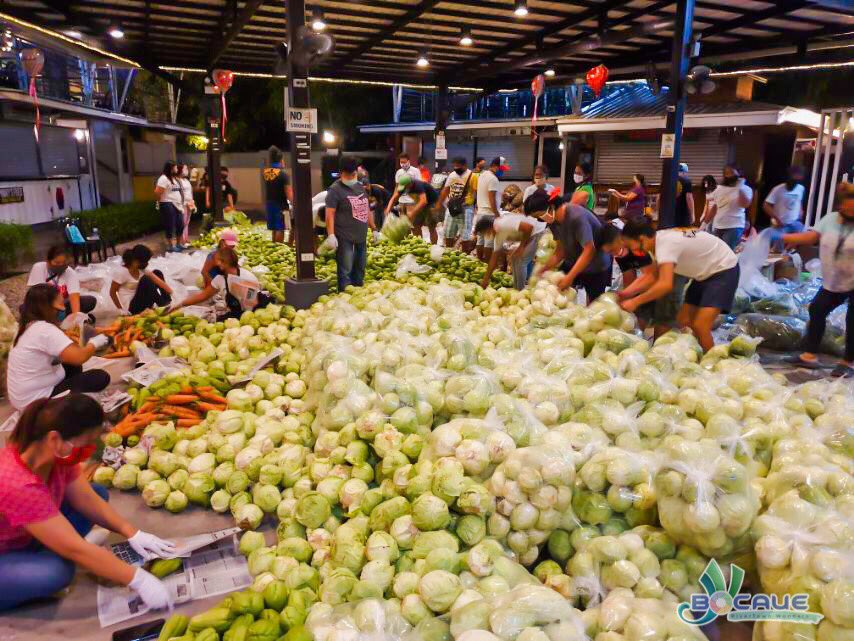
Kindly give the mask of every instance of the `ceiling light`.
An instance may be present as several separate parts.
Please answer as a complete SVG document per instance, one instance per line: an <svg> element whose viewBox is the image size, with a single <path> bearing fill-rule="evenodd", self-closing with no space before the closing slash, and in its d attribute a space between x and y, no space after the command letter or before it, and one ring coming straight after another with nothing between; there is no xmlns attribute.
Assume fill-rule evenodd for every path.
<svg viewBox="0 0 854 641"><path fill-rule="evenodd" d="M121 26L119 25L115 25L109 28L108 34L113 38L116 39L122 39L125 34Z"/></svg>
<svg viewBox="0 0 854 641"><path fill-rule="evenodd" d="M528 15L527 0L517 0L515 6L514 14L519 17L524 17Z"/></svg>
<svg viewBox="0 0 854 641"><path fill-rule="evenodd" d="M327 25L324 19L322 10L318 8L315 8L312 13L312 21L311 26L314 31L322 31L326 29Z"/></svg>
<svg viewBox="0 0 854 641"><path fill-rule="evenodd" d="M472 37L471 28L466 27L461 30L461 36L459 41L460 45L465 46L471 46L474 42Z"/></svg>
<svg viewBox="0 0 854 641"><path fill-rule="evenodd" d="M543 73L547 77L553 77L556 75L556 71L554 69L550 68Z"/></svg>
<svg viewBox="0 0 854 641"><path fill-rule="evenodd" d="M326 144L333 144L336 140L336 135L331 131L327 130L323 132L323 142Z"/></svg>
<svg viewBox="0 0 854 641"><path fill-rule="evenodd" d="M416 65L421 68L425 68L429 66L429 60L426 51L422 51L419 56L416 62Z"/></svg>
<svg viewBox="0 0 854 641"><path fill-rule="evenodd" d="M73 134L75 139L79 142L83 141L85 137L85 133L84 130L77 128L79 129L75 129Z"/></svg>
<svg viewBox="0 0 854 641"><path fill-rule="evenodd" d="M70 29L63 32L66 36L73 38L78 39L82 38L82 33L79 31L75 29Z"/></svg>

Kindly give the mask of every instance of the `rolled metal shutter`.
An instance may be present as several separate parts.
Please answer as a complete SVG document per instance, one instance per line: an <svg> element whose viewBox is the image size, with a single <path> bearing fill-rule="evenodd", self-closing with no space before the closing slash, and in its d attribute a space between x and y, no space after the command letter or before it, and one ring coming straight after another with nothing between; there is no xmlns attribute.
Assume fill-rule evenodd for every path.
<svg viewBox="0 0 854 641"><path fill-rule="evenodd" d="M661 178L662 161L660 157L660 142L616 142L614 134L598 134L596 138L594 177L596 183L629 183L634 173L642 173L645 177L648 184L660 184ZM690 176L694 182L699 182L702 176L710 174L720 179L723 166L730 160L731 146L729 142L720 138L718 129L701 130L699 140L683 141L681 149L681 161L688 163Z"/></svg>
<svg viewBox="0 0 854 641"><path fill-rule="evenodd" d="M507 163L511 169L502 180L530 180L535 164L535 145L531 138L521 136L492 138L478 138L478 156L485 158L488 164L496 156L503 156L507 158Z"/></svg>

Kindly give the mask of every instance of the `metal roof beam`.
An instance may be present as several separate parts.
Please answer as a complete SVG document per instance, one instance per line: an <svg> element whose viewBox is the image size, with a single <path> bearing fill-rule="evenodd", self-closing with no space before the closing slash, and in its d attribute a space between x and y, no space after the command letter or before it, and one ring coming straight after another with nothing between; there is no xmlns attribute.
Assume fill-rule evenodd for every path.
<svg viewBox="0 0 854 641"><path fill-rule="evenodd" d="M703 30L699 35L702 37L707 37L715 35L722 35L732 30L743 28L752 27L756 23L766 19L777 17L783 14L803 8L810 4L809 0L778 0L775 4L765 9L745 14L733 19L717 23L710 27Z"/></svg>
<svg viewBox="0 0 854 641"><path fill-rule="evenodd" d="M830 9L837 11L841 11L849 15L854 15L854 4L852 4L851 0L810 0L810 4L820 7Z"/></svg>
<svg viewBox="0 0 854 641"><path fill-rule="evenodd" d="M247 0L243 9L231 24L231 26L219 42L214 43L208 62L208 69L213 69L216 64L232 42L239 34L247 23L251 20L255 13L263 4L264 0Z"/></svg>

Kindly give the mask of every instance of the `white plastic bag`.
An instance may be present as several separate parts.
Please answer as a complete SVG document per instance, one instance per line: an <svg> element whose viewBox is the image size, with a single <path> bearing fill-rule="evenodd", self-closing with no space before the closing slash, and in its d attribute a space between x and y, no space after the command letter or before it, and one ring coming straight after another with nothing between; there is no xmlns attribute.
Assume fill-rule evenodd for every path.
<svg viewBox="0 0 854 641"><path fill-rule="evenodd" d="M419 264L416 259L412 254L407 254L399 261L395 274L396 278L400 279L409 274L423 274L431 270L430 266Z"/></svg>

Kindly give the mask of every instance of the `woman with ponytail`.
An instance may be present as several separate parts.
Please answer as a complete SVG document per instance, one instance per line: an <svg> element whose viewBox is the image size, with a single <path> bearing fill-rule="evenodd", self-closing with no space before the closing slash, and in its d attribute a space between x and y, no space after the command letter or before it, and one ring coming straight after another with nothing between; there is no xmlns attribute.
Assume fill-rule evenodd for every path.
<svg viewBox="0 0 854 641"><path fill-rule="evenodd" d="M98 402L84 394L71 394L61 398L36 400L25 409L6 447L0 449L0 611L5 611L32 600L50 597L70 585L78 566L102 578L134 589L149 607L156 609L171 606L172 598L164 584L152 575L119 559L107 549L87 542L84 538L95 524L126 538L132 547L144 560L174 554L174 544L137 529L108 505L106 488L92 485L82 476L79 464L91 457L103 428L103 410Z"/></svg>
<svg viewBox="0 0 854 641"><path fill-rule="evenodd" d="M41 283L30 288L27 292L22 306L19 330L9 354L7 373L7 387L10 403L18 410L22 410L32 401L53 396L65 392L98 392L109 386L110 376L104 370L96 369L82 370L82 365L92 357L97 350L108 345L109 339L103 335L96 335L85 345L81 346L72 341L58 326L59 313L65 310L64 301L59 290L47 283Z"/></svg>

